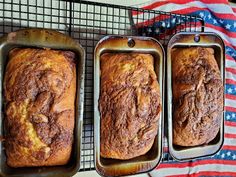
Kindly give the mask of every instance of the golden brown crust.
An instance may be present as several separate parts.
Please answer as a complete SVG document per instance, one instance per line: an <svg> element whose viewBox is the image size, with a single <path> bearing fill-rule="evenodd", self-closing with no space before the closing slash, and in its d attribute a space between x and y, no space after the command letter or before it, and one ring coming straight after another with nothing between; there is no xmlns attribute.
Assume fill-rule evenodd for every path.
<svg viewBox="0 0 236 177"><path fill-rule="evenodd" d="M101 86L99 103L99 107L101 118L101 139L100 137L101 145L101 156L106 158L123 159L130 159L144 154L149 151L152 146L157 133L159 116L161 111L160 95L160 91L153 65L153 56L148 54L126 53L121 53L117 54L113 53L106 53L101 56Z"/></svg>
<svg viewBox="0 0 236 177"><path fill-rule="evenodd" d="M223 84L220 76L220 72L214 56L214 51L212 48L194 47L189 48L183 48L173 49L172 54L172 79L173 83L172 87L173 93L173 103L174 109L173 125L174 135L173 140L174 144L182 146L193 146L207 144L215 138L219 130L222 117L223 107Z"/></svg>
<svg viewBox="0 0 236 177"><path fill-rule="evenodd" d="M74 57L74 53L67 51L62 51L26 48L24 49L15 49L10 52L4 80L4 91L6 103L6 118L5 124L7 132L6 143L7 164L12 167L41 166L63 165L67 163L70 157L73 139L74 119L74 107L76 87L76 73Z"/></svg>

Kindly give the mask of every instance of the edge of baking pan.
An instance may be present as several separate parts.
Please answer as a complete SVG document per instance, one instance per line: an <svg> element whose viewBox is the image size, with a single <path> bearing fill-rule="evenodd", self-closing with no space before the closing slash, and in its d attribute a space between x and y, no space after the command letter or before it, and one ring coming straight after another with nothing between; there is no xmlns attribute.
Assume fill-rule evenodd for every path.
<svg viewBox="0 0 236 177"><path fill-rule="evenodd" d="M83 122L83 115L84 93L84 83L85 61L85 52L81 45L68 36L59 32L54 30L35 28L26 29L20 30L6 34L0 38L0 52L1 76L0 74L1 84L0 90L1 92L0 97L0 101L3 111L3 106L4 102L3 97L3 78L5 67L7 63L8 52L12 49L18 47L46 48L61 50L67 50L71 51L75 53L77 57L76 63L77 87L76 91L75 110L75 120L74 135L74 139L71 157L70 162L66 165L61 166L41 167L32 167L12 168L7 166L5 156L4 148L2 142L0 142L0 150L1 154L0 165L0 176L18 176L25 177L44 176L42 177L70 176L74 175L80 168L81 151L81 141ZM3 121L4 115L2 110L0 121L0 131L2 137L4 133Z"/></svg>
<svg viewBox="0 0 236 177"><path fill-rule="evenodd" d="M94 123L95 127L94 132L95 145L94 149L95 153L95 164L96 170L100 175L109 176L119 176L135 174L150 171L156 167L160 163L162 156L162 137L164 134L163 130L164 124L164 83L165 69L164 65L165 59L164 50L161 44L155 39L148 37L124 36L106 36L99 41L95 48L94 57ZM156 146L157 152L153 160L141 160L141 156L127 161L128 160L121 161L112 159L113 164L105 165L101 162L101 159L105 159L105 161L109 161L109 159L101 158L100 155L100 115L98 107L98 103L100 90L100 55L106 52L136 52L149 53L153 55L155 54L159 56L159 67L155 71L158 77L158 81L160 85L160 91L162 102L162 112L159 121L158 130L158 134L155 139L154 144L151 150ZM154 68L157 68L157 64L154 64ZM149 43L152 43L152 47L151 49ZM153 58L157 61L157 56ZM148 153L142 156L146 157Z"/></svg>
<svg viewBox="0 0 236 177"><path fill-rule="evenodd" d="M214 47L216 53L216 49L220 55L215 57L218 65L220 69L221 77L223 82L223 86L225 86L225 46L223 41L220 36L214 33L209 32L205 33L201 32L182 32L173 36L170 40L168 44L167 53L167 98L168 126L168 141L169 149L171 156L175 159L179 161L184 161L199 158L211 156L215 154L222 148L224 141L224 127L225 107L222 114L221 124L219 134L219 140L214 144L195 146L197 147L186 147L181 150L177 150L173 147L172 138L172 130L173 132L172 123L172 79L171 70L172 72L171 65L171 49L175 47L184 47L197 46ZM225 104L225 98L224 100L224 106Z"/></svg>

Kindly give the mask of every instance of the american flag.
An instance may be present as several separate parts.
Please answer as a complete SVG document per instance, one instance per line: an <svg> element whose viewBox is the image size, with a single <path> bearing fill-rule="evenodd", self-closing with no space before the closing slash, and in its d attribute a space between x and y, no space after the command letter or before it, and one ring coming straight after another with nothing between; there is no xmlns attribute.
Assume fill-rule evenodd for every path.
<svg viewBox="0 0 236 177"><path fill-rule="evenodd" d="M184 162L173 161L166 163L162 163L154 170L149 173L153 176L176 176L180 177L185 176L236 176L236 12L236 8L232 8L227 0L219 0L215 1L209 0L194 1L190 0L165 0L161 1L151 1L140 7L147 9L151 9L176 13L181 14L187 14L201 17L205 22L205 31L210 32L214 32L221 36L225 44L226 60L225 73L226 71L225 102L225 108L226 112L225 121L225 141L222 150L213 156L206 158ZM164 156L168 151L167 142L165 138L164 149ZM134 14L134 20L136 17L139 13ZM167 20L165 25L167 25L170 20L166 19Z"/></svg>

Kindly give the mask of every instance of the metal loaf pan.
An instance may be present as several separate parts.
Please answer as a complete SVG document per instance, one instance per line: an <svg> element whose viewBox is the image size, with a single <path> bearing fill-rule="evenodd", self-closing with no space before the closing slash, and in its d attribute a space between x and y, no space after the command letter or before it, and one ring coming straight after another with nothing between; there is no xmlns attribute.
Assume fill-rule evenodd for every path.
<svg viewBox="0 0 236 177"><path fill-rule="evenodd" d="M1 81L0 88L1 92L0 97L0 102L2 110L0 120L0 136L4 136L4 124L3 122L4 118L3 105L4 101L3 92L3 84L4 72L8 59L8 54L11 49L20 47L23 48L48 48L60 50L68 50L74 52L76 55L77 85L76 97L75 108L75 121L74 136L74 140L70 162L66 165L62 166L42 167L13 168L9 167L6 163L6 157L4 149L4 142L0 142L0 176L29 177L66 177L74 175L79 169L80 165L81 138L82 133L83 113L84 86L85 59L85 55L84 50L79 44L69 37L63 34L53 30L39 29L26 29L13 32L5 35L0 38L0 66L1 64L0 83Z"/></svg>
<svg viewBox="0 0 236 177"><path fill-rule="evenodd" d="M162 140L164 123L163 122L164 117L164 113L163 109L159 121L158 133L156 137L153 145L150 151L144 155L128 160L119 160L104 158L100 157L100 115L98 107L98 103L100 92L100 58L103 53L116 52L114 53L125 52L148 53L154 57L154 67L160 86L160 91L162 103L162 107L164 107L164 51L160 43L156 40L152 38L147 37L121 36L107 36L100 40L95 48L94 61L94 118L95 132L94 136L95 142L95 166L97 171L100 175L107 176L119 176L135 174L149 171L156 167L160 162L162 154Z"/></svg>
<svg viewBox="0 0 236 177"><path fill-rule="evenodd" d="M173 139L172 135L173 131L172 122L172 81L171 50L174 48L202 47L210 47L214 49L214 55L220 70L222 81L225 86L225 73L224 69L225 65L225 47L222 39L217 35L213 33L190 33L182 32L173 36L170 40L168 44L167 53L167 101L168 123L168 141L170 154L177 160L187 160L214 155L216 153L220 150L223 144L224 140L224 116L225 114L223 110L222 116L220 130L217 136L207 145L203 145L192 147L182 147L178 146L178 147L173 144Z"/></svg>

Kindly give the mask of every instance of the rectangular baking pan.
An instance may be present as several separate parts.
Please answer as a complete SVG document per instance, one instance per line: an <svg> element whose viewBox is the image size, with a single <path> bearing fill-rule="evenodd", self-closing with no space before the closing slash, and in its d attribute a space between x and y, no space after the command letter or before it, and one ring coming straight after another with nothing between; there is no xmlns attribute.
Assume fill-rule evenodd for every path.
<svg viewBox="0 0 236 177"><path fill-rule="evenodd" d="M223 144L224 140L224 121L225 111L223 111L221 122L220 130L217 136L207 145L203 145L192 147L181 147L173 145L173 139L172 135L173 131L172 122L172 78L171 55L171 50L174 48L202 47L210 47L214 49L214 55L220 70L222 81L225 86L225 69L224 71L225 65L225 47L223 41L219 36L214 33L198 33L194 32L192 33L186 32L182 32L173 36L170 40L168 44L167 53L167 101L168 123L168 137L169 151L173 158L177 160L189 160L202 157L211 156L218 152L221 148Z"/></svg>
<svg viewBox="0 0 236 177"><path fill-rule="evenodd" d="M84 88L85 56L84 50L79 44L69 37L63 34L53 30L37 29L25 29L14 32L12 32L0 38L0 71L1 69L0 78L0 92L1 90L0 99L0 105L2 109L0 117L0 136L4 138L4 111L3 106L4 102L3 91L3 85L4 71L7 63L9 51L15 48L28 48L26 47L35 48L49 48L54 49L71 51L76 54L77 85L76 95L75 114L74 140L70 162L66 165L62 166L42 167L13 168L9 167L6 163L6 157L4 149L4 141L0 143L0 176L27 177L66 177L71 176L76 173L79 169L80 165L81 137L82 133L83 113Z"/></svg>
<svg viewBox="0 0 236 177"><path fill-rule="evenodd" d="M95 142L95 166L98 173L103 176L119 176L135 174L151 170L157 166L160 162L162 155L162 141L163 131L164 121L163 123L164 115L164 111L162 111L159 121L158 133L155 139L153 146L149 152L144 155L128 160L119 160L104 158L100 157L100 115L98 107L98 103L100 91L100 58L103 53L113 52L117 53L122 52L126 52L147 53L152 54L154 58L154 69L156 73L160 87L160 92L162 103L162 107L164 107L164 52L163 48L160 43L156 40L152 38L146 37L122 36L107 36L100 40L97 45L95 49L94 60L94 118L95 132L94 136Z"/></svg>

